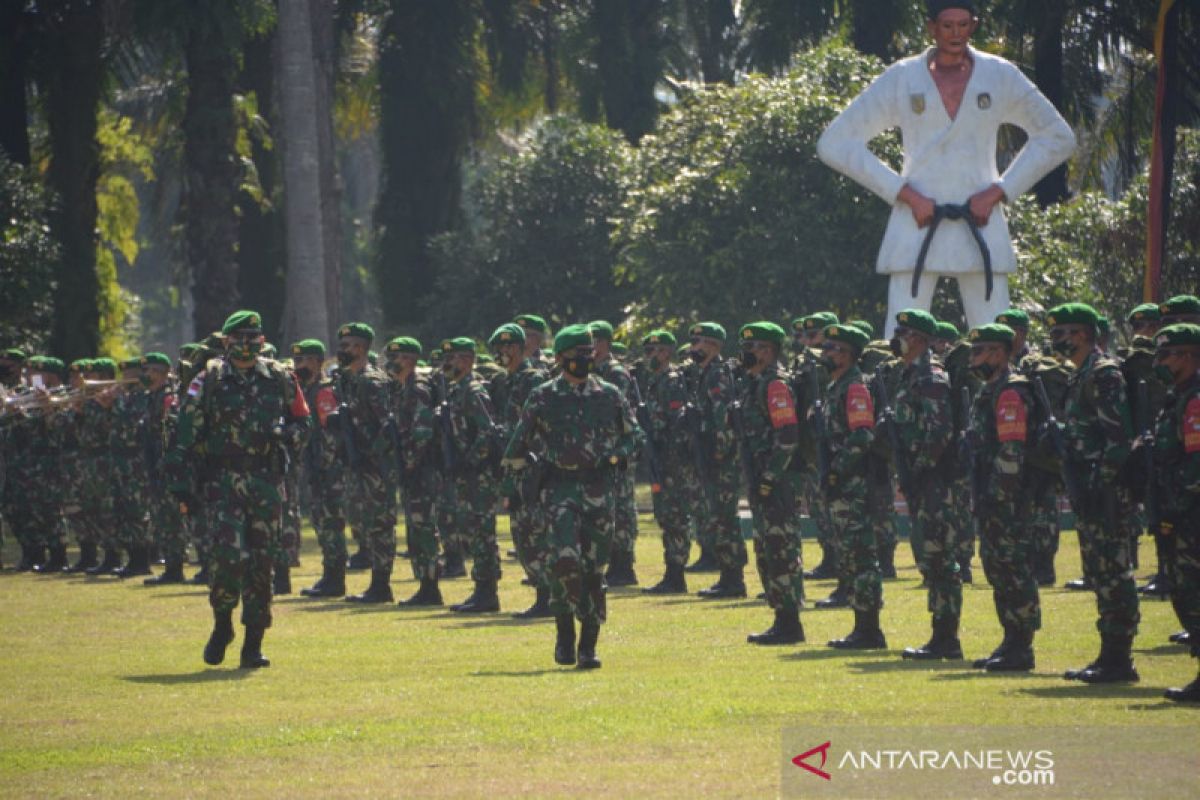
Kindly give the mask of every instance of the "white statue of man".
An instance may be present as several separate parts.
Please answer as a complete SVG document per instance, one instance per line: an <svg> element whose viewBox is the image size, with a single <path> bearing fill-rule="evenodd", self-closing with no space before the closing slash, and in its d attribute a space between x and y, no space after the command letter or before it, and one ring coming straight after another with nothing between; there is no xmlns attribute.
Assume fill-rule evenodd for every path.
<svg viewBox="0 0 1200 800"><path fill-rule="evenodd" d="M886 334L890 337L897 312L911 306L929 310L937 279L944 274L957 279L969 326L989 323L1010 304L1006 274L1016 270L1016 259L1000 201L1016 198L1071 155L1075 146L1074 133L1054 107L1011 62L972 49L968 43L978 24L972 0L928 0L927 29L935 44L923 53L894 63L840 113L819 139L817 153L823 161L894 205L877 259L876 271L890 275ZM1003 122L1022 128L1029 139L1001 177L996 162L997 133ZM904 158L899 175L868 149L868 142L887 129L900 128Z"/></svg>

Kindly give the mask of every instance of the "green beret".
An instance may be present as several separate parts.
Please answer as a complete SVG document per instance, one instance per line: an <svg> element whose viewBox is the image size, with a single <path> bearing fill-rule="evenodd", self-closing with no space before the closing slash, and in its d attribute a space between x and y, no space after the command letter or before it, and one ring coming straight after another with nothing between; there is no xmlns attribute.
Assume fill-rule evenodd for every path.
<svg viewBox="0 0 1200 800"><path fill-rule="evenodd" d="M548 326L545 320L537 315L529 314L520 314L512 321L523 328L530 329L543 334L548 333Z"/></svg>
<svg viewBox="0 0 1200 800"><path fill-rule="evenodd" d="M439 349L443 355L450 352L452 347L452 338L444 338L440 343Z"/></svg>
<svg viewBox="0 0 1200 800"><path fill-rule="evenodd" d="M72 361L68 367L70 371L79 372L86 372L91 371L92 359L83 358Z"/></svg>
<svg viewBox="0 0 1200 800"><path fill-rule="evenodd" d="M1157 321L1161 319L1161 314L1159 305L1155 303L1143 303L1133 308L1127 316L1127 322L1131 324L1146 321Z"/></svg>
<svg viewBox="0 0 1200 800"><path fill-rule="evenodd" d="M324 358L326 350L324 343L318 339L312 338L308 338L294 343L291 348L291 354L294 356L316 356Z"/></svg>
<svg viewBox="0 0 1200 800"><path fill-rule="evenodd" d="M611 345L611 351L618 355L624 355L628 354L628 346L621 342L614 341Z"/></svg>
<svg viewBox="0 0 1200 800"><path fill-rule="evenodd" d="M1030 323L1029 315L1023 310L1018 308L1009 308L1002 312L995 318L994 322L1006 325L1014 331L1018 329L1024 330L1028 330Z"/></svg>
<svg viewBox="0 0 1200 800"><path fill-rule="evenodd" d="M241 310L233 312L222 325L221 333L227 335L237 331L252 331L261 332L262 328L261 315L257 312L250 310Z"/></svg>
<svg viewBox="0 0 1200 800"><path fill-rule="evenodd" d="M769 342L781 347L786 337L786 333L782 327L773 322L767 321L760 321L743 325L739 330L739 342L760 341Z"/></svg>
<svg viewBox="0 0 1200 800"><path fill-rule="evenodd" d="M448 351L454 353L469 353L473 354L476 352L475 343L471 337L456 337L448 341ZM446 350L445 346L443 349Z"/></svg>
<svg viewBox="0 0 1200 800"><path fill-rule="evenodd" d="M27 358L27 357L24 351L18 348L9 348L0 353L0 357L13 361L24 362Z"/></svg>
<svg viewBox="0 0 1200 800"><path fill-rule="evenodd" d="M870 337L860 329L847 324L832 324L823 329L825 340L848 344L860 354L870 341Z"/></svg>
<svg viewBox="0 0 1200 800"><path fill-rule="evenodd" d="M993 342L1005 344L1011 346L1015 337L1015 332L1008 324L998 323L990 323L971 329L968 335L968 339L972 344L977 343Z"/></svg>
<svg viewBox="0 0 1200 800"><path fill-rule="evenodd" d="M1200 325L1189 323L1175 323L1161 329L1155 336L1155 343L1157 347L1178 346L1200 346Z"/></svg>
<svg viewBox="0 0 1200 800"><path fill-rule="evenodd" d="M589 326L584 324L575 324L564 327L555 337L554 341L553 354L557 355L576 346L589 346L593 344L593 336Z"/></svg>
<svg viewBox="0 0 1200 800"><path fill-rule="evenodd" d="M675 346L677 341L674 335L668 331L661 329L655 329L642 339L642 346L653 345L666 345Z"/></svg>
<svg viewBox="0 0 1200 800"><path fill-rule="evenodd" d="M64 378L66 371L66 366L62 360L58 358L50 356L34 356L28 360L29 368L35 371L52 373Z"/></svg>
<svg viewBox="0 0 1200 800"><path fill-rule="evenodd" d="M932 337L937 335L937 320L928 312L921 309L906 309L897 313L896 320L899 325L918 331Z"/></svg>
<svg viewBox="0 0 1200 800"><path fill-rule="evenodd" d="M185 343L180 346L179 351L181 358L187 359L204 349L204 346L196 342L191 342L189 343Z"/></svg>
<svg viewBox="0 0 1200 800"><path fill-rule="evenodd" d="M804 332L804 324L807 317L802 317L804 316L795 318L791 322L791 327L794 332Z"/></svg>
<svg viewBox="0 0 1200 800"><path fill-rule="evenodd" d="M1080 325L1089 325L1094 328L1098 327L1099 315L1094 308L1086 304L1080 303L1066 303L1051 309L1046 316L1046 324L1050 327L1073 324Z"/></svg>
<svg viewBox="0 0 1200 800"><path fill-rule="evenodd" d="M348 337L360 338L368 342L373 342L375 335L373 328L368 324L360 322L353 322L344 324L339 328L338 335L339 338Z"/></svg>
<svg viewBox="0 0 1200 800"><path fill-rule="evenodd" d="M957 341L960 337L960 332L954 324L946 321L938 321L937 326L936 337L941 340L952 342Z"/></svg>
<svg viewBox="0 0 1200 800"><path fill-rule="evenodd" d="M120 369L124 370L131 369L140 369L142 365L141 357L139 356L129 357L118 362Z"/></svg>
<svg viewBox="0 0 1200 800"><path fill-rule="evenodd" d="M867 334L869 340L875 336L874 327L869 322L859 319L847 321L846 324L850 326L858 329Z"/></svg>
<svg viewBox="0 0 1200 800"><path fill-rule="evenodd" d="M143 367L148 366L162 366L169 369L172 365L169 357L161 352L154 351L154 352L145 353L141 358L141 364Z"/></svg>
<svg viewBox="0 0 1200 800"><path fill-rule="evenodd" d="M827 311L822 311L810 315L804 318L804 327L806 331L823 330L831 325L838 324L839 320L835 313Z"/></svg>
<svg viewBox="0 0 1200 800"><path fill-rule="evenodd" d="M714 322L701 322L692 326L690 332L690 336L697 337L705 337L718 340L724 342L727 338L727 333L723 326Z"/></svg>
<svg viewBox="0 0 1200 800"><path fill-rule="evenodd" d="M91 360L89 371L98 373L104 375L109 378L115 377L117 370L117 364L113 359L105 357L102 357Z"/></svg>
<svg viewBox="0 0 1200 800"><path fill-rule="evenodd" d="M1105 336L1109 334L1110 330L1110 322L1106 315L1099 315L1097 322L1097 327L1100 335Z"/></svg>
<svg viewBox="0 0 1200 800"><path fill-rule="evenodd" d="M1165 316L1170 315L1200 315L1200 298L1193 295L1177 295L1162 303L1159 308L1161 315Z"/></svg>
<svg viewBox="0 0 1200 800"><path fill-rule="evenodd" d="M422 345L417 339L405 336L400 336L392 339L385 348L385 352L390 355L392 354L405 353L417 355L422 355Z"/></svg>
<svg viewBox="0 0 1200 800"><path fill-rule="evenodd" d="M613 327L609 322L602 320L592 321L588 326L594 339L612 342L614 333Z"/></svg>
<svg viewBox="0 0 1200 800"><path fill-rule="evenodd" d="M523 344L526 339L526 335L523 329L518 325L514 323L505 323L497 328L488 339L488 346L495 346L505 344Z"/></svg>

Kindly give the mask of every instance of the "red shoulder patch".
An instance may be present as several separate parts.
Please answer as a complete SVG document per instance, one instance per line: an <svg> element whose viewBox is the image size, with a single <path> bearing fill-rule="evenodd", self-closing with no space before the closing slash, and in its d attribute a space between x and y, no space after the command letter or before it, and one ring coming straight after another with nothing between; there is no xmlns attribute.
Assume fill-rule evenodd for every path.
<svg viewBox="0 0 1200 800"><path fill-rule="evenodd" d="M846 408L848 426L851 431L863 428L874 429L875 415L873 400L867 386L861 383L854 383L849 386L847 391Z"/></svg>
<svg viewBox="0 0 1200 800"><path fill-rule="evenodd" d="M193 397L199 396L202 390L204 381L206 375L206 371L202 371L196 375L189 384L187 391L188 396Z"/></svg>
<svg viewBox="0 0 1200 800"><path fill-rule="evenodd" d="M1182 423L1182 434L1185 452L1189 454L1200 452L1200 396L1194 396L1187 404L1184 411Z"/></svg>
<svg viewBox="0 0 1200 800"><path fill-rule="evenodd" d="M316 398L316 406L318 414L318 421L322 427L326 427L326 421L328 416L336 411L338 406L338 401L331 387L324 387L318 390Z"/></svg>
<svg viewBox="0 0 1200 800"><path fill-rule="evenodd" d="M1027 409L1025 404L1017 391L1010 388L1001 392L996 404L996 419L997 437L999 442L1025 441L1027 437Z"/></svg>
<svg viewBox="0 0 1200 800"><path fill-rule="evenodd" d="M307 418L310 414L310 410L300 386L297 378L293 375L291 378L293 386L294 393L290 409L290 413L293 419L298 419Z"/></svg>
<svg viewBox="0 0 1200 800"><path fill-rule="evenodd" d="M169 412L178 405L178 400L177 395L173 392L166 392L163 397L163 412Z"/></svg>
<svg viewBox="0 0 1200 800"><path fill-rule="evenodd" d="M779 428L789 425L796 425L798 421L793 395L784 382L780 380L774 380L767 386L767 401L768 411L772 427Z"/></svg>

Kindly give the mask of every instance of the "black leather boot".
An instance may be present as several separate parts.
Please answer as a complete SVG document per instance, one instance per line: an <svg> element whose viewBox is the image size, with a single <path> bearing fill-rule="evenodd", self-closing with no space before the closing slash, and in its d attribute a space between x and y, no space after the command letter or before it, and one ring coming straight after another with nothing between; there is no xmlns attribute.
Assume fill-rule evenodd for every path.
<svg viewBox="0 0 1200 800"><path fill-rule="evenodd" d="M193 576L190 580L191 584L207 586L211 575L207 563L202 563L201 569L196 573Z"/></svg>
<svg viewBox="0 0 1200 800"><path fill-rule="evenodd" d="M610 587L637 585L637 577L633 567L633 558L631 552L614 551L611 556L609 566L605 576L606 582Z"/></svg>
<svg viewBox="0 0 1200 800"><path fill-rule="evenodd" d="M1033 637L1033 631L1018 631L1013 631L1008 648L1001 654L988 660L984 668L989 672L1027 672L1033 669L1035 665L1034 652L1032 647Z"/></svg>
<svg viewBox="0 0 1200 800"><path fill-rule="evenodd" d="M699 558L689 566L685 567L685 572L689 573L710 572L714 572L719 570L719 564L710 549L702 546Z"/></svg>
<svg viewBox="0 0 1200 800"><path fill-rule="evenodd" d="M978 669L984 669L989 661L1004 655L1012 645L1014 633L1012 629L1006 626L1002 641L992 652L989 656L973 660L972 667Z"/></svg>
<svg viewBox="0 0 1200 800"><path fill-rule="evenodd" d="M1191 637L1189 631L1183 630L1170 635L1167 640L1171 643L1186 645L1190 645L1191 641Z"/></svg>
<svg viewBox="0 0 1200 800"><path fill-rule="evenodd" d="M303 597L318 598L336 598L345 596L345 567L339 563L331 567L324 567L322 577L316 581L313 586L302 589L300 593Z"/></svg>
<svg viewBox="0 0 1200 800"><path fill-rule="evenodd" d="M1187 685L1181 688L1168 688L1164 693L1164 698L1177 702L1200 703L1200 675L1197 678Z"/></svg>
<svg viewBox="0 0 1200 800"><path fill-rule="evenodd" d="M601 661L596 655L596 646L601 625L595 622L585 622L581 624L578 648L577 669L597 669L601 667Z"/></svg>
<svg viewBox="0 0 1200 800"><path fill-rule="evenodd" d="M959 562L959 573L962 584L973 584L973 577L970 559L966 559Z"/></svg>
<svg viewBox="0 0 1200 800"><path fill-rule="evenodd" d="M840 580L834 591L828 597L816 602L815 606L822 609L839 608L845 608L850 606L848 582Z"/></svg>
<svg viewBox="0 0 1200 800"><path fill-rule="evenodd" d="M1087 576L1068 581L1064 584L1064 588L1074 591L1091 591L1093 588L1093 584Z"/></svg>
<svg viewBox="0 0 1200 800"><path fill-rule="evenodd" d="M26 572L33 571L45 561L45 552L43 547L39 545L30 545L22 544L22 556L15 569L19 572Z"/></svg>
<svg viewBox="0 0 1200 800"><path fill-rule="evenodd" d="M739 598L746 598L746 589L742 568L722 570L720 579L711 587L698 591L698 596L708 599Z"/></svg>
<svg viewBox="0 0 1200 800"><path fill-rule="evenodd" d="M377 603L394 603L394 598L390 584L390 572L382 570L372 570L372 576L370 584L366 591L356 595L347 595L344 600L351 602L372 604Z"/></svg>
<svg viewBox="0 0 1200 800"><path fill-rule="evenodd" d="M824 541L820 543L822 551L822 558L820 562L814 569L807 571L804 575L805 579L816 580L835 578L838 576L838 571L836 555L833 547Z"/></svg>
<svg viewBox="0 0 1200 800"><path fill-rule="evenodd" d="M149 562L149 552L147 547L143 546L129 547L129 557L125 566L114 570L113 574L122 579L153 574Z"/></svg>
<svg viewBox="0 0 1200 800"><path fill-rule="evenodd" d="M68 567L66 545L56 545L49 548L49 557L45 562L34 567L34 572L43 575L47 575L52 574L56 575L61 574Z"/></svg>
<svg viewBox="0 0 1200 800"><path fill-rule="evenodd" d="M404 607L419 607L442 606L443 601L437 578L422 578L417 592L410 598L401 601L397 604Z"/></svg>
<svg viewBox="0 0 1200 800"><path fill-rule="evenodd" d="M451 610L460 613L483 613L496 612L500 610L500 606L497 594L497 581L493 579L475 581L475 589L471 596L463 603L451 606Z"/></svg>
<svg viewBox="0 0 1200 800"><path fill-rule="evenodd" d="M462 554L456 551L445 551L443 559L443 566L441 574L442 578L457 578L467 576L464 560Z"/></svg>
<svg viewBox="0 0 1200 800"><path fill-rule="evenodd" d="M554 659L557 664L567 666L576 664L576 653L575 649L576 639L573 613L556 614L556 641L554 655Z"/></svg>
<svg viewBox="0 0 1200 800"><path fill-rule="evenodd" d="M167 564L163 573L156 577L147 578L143 581L144 585L151 586L156 586L185 583L186 579L183 572L183 566L181 561L172 561Z"/></svg>
<svg viewBox="0 0 1200 800"><path fill-rule="evenodd" d="M121 558L119 550L112 548L106 548L104 552L104 558L100 563L86 570L85 574L91 576L111 574L113 571L121 566Z"/></svg>
<svg viewBox="0 0 1200 800"><path fill-rule="evenodd" d="M1077 675L1075 678L1089 684L1127 682L1136 682L1141 679L1133 665L1131 654L1133 636L1102 635L1101 654L1096 664Z"/></svg>
<svg viewBox="0 0 1200 800"><path fill-rule="evenodd" d="M224 659L227 646L234 640L235 636L232 621L232 611L214 612L214 627L203 653L203 659L205 663L214 666L221 664Z"/></svg>
<svg viewBox="0 0 1200 800"><path fill-rule="evenodd" d="M773 624L766 630L757 634L751 634L746 638L749 643L760 645L781 645L801 643L805 641L805 634L799 616L798 609L787 610L780 607L774 611L775 616Z"/></svg>
<svg viewBox="0 0 1200 800"><path fill-rule="evenodd" d="M80 555L76 563L66 568L64 571L71 574L84 573L97 565L97 544L93 541L80 542Z"/></svg>
<svg viewBox="0 0 1200 800"><path fill-rule="evenodd" d="M239 668L244 669L255 669L269 667L271 661L262 654L261 647L265 631L264 627L247 625L245 629L245 636L241 652Z"/></svg>
<svg viewBox="0 0 1200 800"><path fill-rule="evenodd" d="M349 557L346 568L350 571L363 571L371 568L371 557L360 545L357 551Z"/></svg>
<svg viewBox="0 0 1200 800"><path fill-rule="evenodd" d="M659 595L678 594L686 594L688 590L682 565L672 564L666 566L666 570L664 576L660 582L654 586L643 589L643 593Z"/></svg>
<svg viewBox="0 0 1200 800"><path fill-rule="evenodd" d="M923 646L916 648L906 648L902 653L902 657L906 659L923 660L960 660L964 657L958 635L958 619L949 617L933 621L931 639Z"/></svg>
<svg viewBox="0 0 1200 800"><path fill-rule="evenodd" d="M528 619L543 618L555 616L550 609L549 602L549 589L545 587L536 587L535 603L524 611L518 612L512 615L516 619Z"/></svg>
<svg viewBox="0 0 1200 800"><path fill-rule="evenodd" d="M897 575L894 561L896 544L879 547L879 561L881 576L884 579L895 579Z"/></svg>
<svg viewBox="0 0 1200 800"><path fill-rule="evenodd" d="M840 639L835 639L828 642L828 646L838 649L866 650L887 649L887 644L879 625L879 610L865 611L855 610L855 624L851 633Z"/></svg>
<svg viewBox="0 0 1200 800"><path fill-rule="evenodd" d="M273 596L277 596L288 595L292 593L292 587L290 577L290 566L287 562L275 565L273 580Z"/></svg>

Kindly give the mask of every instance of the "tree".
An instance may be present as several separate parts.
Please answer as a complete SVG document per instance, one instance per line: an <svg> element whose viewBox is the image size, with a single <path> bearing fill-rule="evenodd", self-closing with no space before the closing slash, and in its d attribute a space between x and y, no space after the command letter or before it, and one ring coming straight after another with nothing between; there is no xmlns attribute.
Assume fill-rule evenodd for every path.
<svg viewBox="0 0 1200 800"><path fill-rule="evenodd" d="M59 260L58 244L49 231L52 207L50 195L41 184L32 168L21 166L0 153L0 288L0 340L4 347L20 346L36 350L44 345L50 324L54 284L53 265Z"/></svg>
<svg viewBox="0 0 1200 800"><path fill-rule="evenodd" d="M658 101L655 95L655 88L663 73L663 51L666 43L665 26L668 5L667 0L592 0L590 23L595 36L594 58L605 119L609 127L620 130L631 143L635 144L653 128L658 115Z"/></svg>

